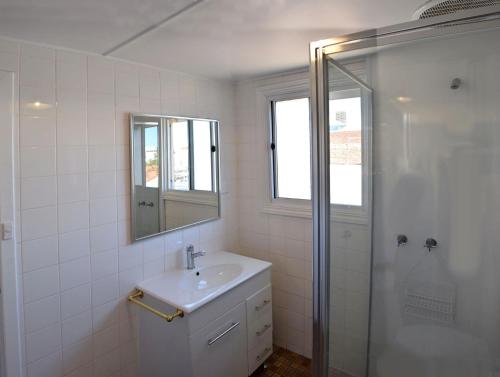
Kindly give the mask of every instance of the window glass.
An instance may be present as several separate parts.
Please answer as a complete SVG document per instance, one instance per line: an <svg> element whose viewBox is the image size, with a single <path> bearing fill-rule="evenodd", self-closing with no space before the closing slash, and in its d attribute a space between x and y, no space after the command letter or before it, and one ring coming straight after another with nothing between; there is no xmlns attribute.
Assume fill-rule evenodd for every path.
<svg viewBox="0 0 500 377"><path fill-rule="evenodd" d="M145 173L146 187L159 188L159 150L158 127L148 127L144 129L144 136L145 144L144 151Z"/></svg>
<svg viewBox="0 0 500 377"><path fill-rule="evenodd" d="M143 151L142 145L143 147L142 136L142 126L134 126L134 143L133 147L134 163L134 179L135 185L143 186L143 164L142 160L143 156L142 149Z"/></svg>
<svg viewBox="0 0 500 377"><path fill-rule="evenodd" d="M170 188L174 190L182 190L189 191L189 146L188 121L179 121L171 123L170 127L171 159L171 179Z"/></svg>
<svg viewBox="0 0 500 377"><path fill-rule="evenodd" d="M212 161L211 156L212 152L211 149L212 145L211 138L211 127L209 121L203 121L193 120L193 151L194 185L194 189L199 190L212 191Z"/></svg>
<svg viewBox="0 0 500 377"><path fill-rule="evenodd" d="M274 101L274 136L275 150L274 154L275 184L275 195L280 198L311 199L310 168L310 111L308 98L301 98L289 100Z"/></svg>
<svg viewBox="0 0 500 377"><path fill-rule="evenodd" d="M330 189L331 203L343 205L362 206L362 134L361 99L359 95L354 97L333 99L330 100L329 128L330 136L330 167L331 185ZM336 97L342 97L342 93L338 92Z"/></svg>

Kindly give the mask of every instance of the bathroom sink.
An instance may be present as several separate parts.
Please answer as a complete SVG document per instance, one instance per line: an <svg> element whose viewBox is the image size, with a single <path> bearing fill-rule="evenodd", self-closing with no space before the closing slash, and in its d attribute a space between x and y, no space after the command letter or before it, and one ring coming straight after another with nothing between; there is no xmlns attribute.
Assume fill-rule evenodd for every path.
<svg viewBox="0 0 500 377"><path fill-rule="evenodd" d="M228 252L220 251L216 252L209 252L204 256L196 259L197 268L190 270L183 268L179 268L167 271L150 279L137 284L136 288L153 297L183 311L187 314L195 310L271 267L271 263L264 261Z"/></svg>
<svg viewBox="0 0 500 377"><path fill-rule="evenodd" d="M206 267L192 271L189 275L184 277L178 284L184 289L203 290L215 288L225 284L238 277L243 270L242 266L239 264L221 264L217 265Z"/></svg>

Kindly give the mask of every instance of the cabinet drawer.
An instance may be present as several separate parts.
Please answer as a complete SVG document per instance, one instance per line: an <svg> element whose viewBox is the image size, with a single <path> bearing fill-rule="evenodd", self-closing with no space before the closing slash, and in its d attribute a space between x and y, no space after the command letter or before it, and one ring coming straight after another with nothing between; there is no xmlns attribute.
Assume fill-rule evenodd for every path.
<svg viewBox="0 0 500 377"><path fill-rule="evenodd" d="M269 284L268 286L259 291L247 299L247 319L249 324L253 323L257 319L264 315L272 305L272 292L271 287Z"/></svg>
<svg viewBox="0 0 500 377"><path fill-rule="evenodd" d="M273 330L272 313L271 307L267 307L254 321L248 323L248 348L251 349L255 347L259 344L265 339L268 334L272 334Z"/></svg>
<svg viewBox="0 0 500 377"><path fill-rule="evenodd" d="M265 337L257 346L250 349L248 353L248 374L250 375L271 355L273 350L272 343L272 332L270 332L265 335Z"/></svg>
<svg viewBox="0 0 500 377"><path fill-rule="evenodd" d="M219 377L224 375L238 377L243 377L247 376L247 333L245 304L242 303L232 310L217 319L199 331L190 336L190 345L192 358L191 362L194 377Z"/></svg>

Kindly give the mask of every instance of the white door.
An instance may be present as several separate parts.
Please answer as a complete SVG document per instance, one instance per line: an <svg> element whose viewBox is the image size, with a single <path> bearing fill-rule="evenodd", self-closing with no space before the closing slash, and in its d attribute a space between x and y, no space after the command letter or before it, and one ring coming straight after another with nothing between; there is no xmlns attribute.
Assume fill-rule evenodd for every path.
<svg viewBox="0 0 500 377"><path fill-rule="evenodd" d="M0 287L1 291L0 298L0 375L7 377L22 376L21 362L20 321L20 315L18 295L16 242L15 231L15 219L14 168L14 124L13 120L14 108L14 84L12 72L0 71Z"/></svg>

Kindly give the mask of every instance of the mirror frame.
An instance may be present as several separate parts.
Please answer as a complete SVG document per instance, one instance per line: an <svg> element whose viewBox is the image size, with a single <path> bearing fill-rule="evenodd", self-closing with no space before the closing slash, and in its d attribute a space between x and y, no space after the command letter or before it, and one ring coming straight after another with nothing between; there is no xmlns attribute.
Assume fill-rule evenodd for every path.
<svg viewBox="0 0 500 377"><path fill-rule="evenodd" d="M132 113L131 111L129 118L130 123L129 132L130 139L129 143L130 163L130 187L131 237L131 241L134 242L151 238L157 236L206 223L221 219L220 166L220 124L219 120L214 119L194 117L147 113ZM134 167L134 143L133 139L134 131L134 121L136 117L152 117L164 119L173 119L196 120L206 121L215 123L215 134L214 139L216 143L215 170L216 182L215 186L217 197L217 216L195 222L174 228L165 230L149 235L137 238L135 228L136 223L135 194ZM164 141L162 136L160 143L160 151L164 151ZM160 171L160 176L163 180L163 171ZM164 192L160 191L160 195ZM163 135L162 130L160 135Z"/></svg>

